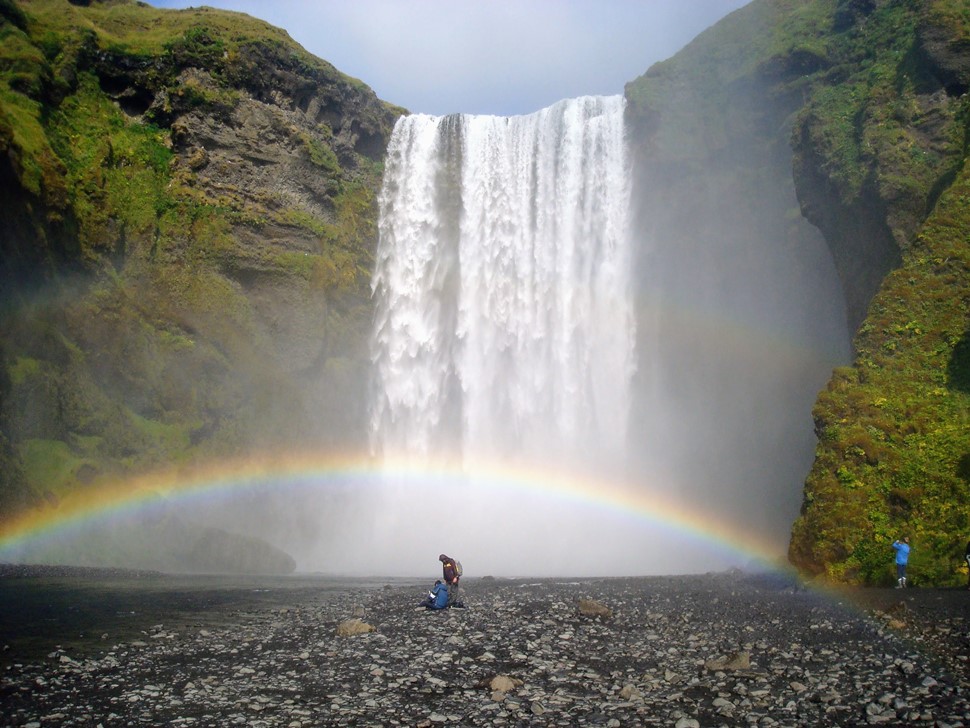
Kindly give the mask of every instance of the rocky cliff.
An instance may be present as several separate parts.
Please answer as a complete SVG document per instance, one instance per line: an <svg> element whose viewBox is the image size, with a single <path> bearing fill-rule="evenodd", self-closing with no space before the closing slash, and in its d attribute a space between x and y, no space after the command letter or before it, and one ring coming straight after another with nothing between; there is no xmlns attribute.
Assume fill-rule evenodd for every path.
<svg viewBox="0 0 970 728"><path fill-rule="evenodd" d="M207 9L162 12L131 0L0 0L0 510L44 507L107 477L258 449L353 448L364 443L365 351L370 319L368 287L382 158L393 122L401 112L292 42L285 33L246 16ZM790 321L808 329L832 313L830 292L812 289L819 269L836 263L853 343L852 365L838 368L812 410L818 443L791 538L789 557L803 571L838 580L880 583L890 578L889 542L906 533L913 542L913 582L952 583L970 528L970 215L967 155L970 75L970 18L963 0L756 0L626 87L635 156L638 230L669 252L665 295L687 293L734 284L731 306L783 341ZM793 406L807 410L817 391L792 393L790 382L808 381L798 369L783 377L743 340L710 325L685 334L671 358L689 464L700 463L720 481L759 482L764 510L778 510L790 440L769 414ZM727 360L758 386L746 389L719 367ZM711 495L706 484L696 494L729 508L731 496ZM649 279L654 254L644 249L638 273ZM719 421L710 412L744 412L747 419ZM688 380L706 382L706 400ZM771 514L747 513L755 524Z"/></svg>
<svg viewBox="0 0 970 728"><path fill-rule="evenodd" d="M363 435L366 342L369 326L369 275L376 238L376 204L384 150L399 110L382 102L363 84L304 51L282 31L244 15L207 9L162 11L134 1L0 0L0 358L0 491L4 512L51 503L86 484L151 468L258 449L361 446Z"/></svg>
<svg viewBox="0 0 970 728"><path fill-rule="evenodd" d="M927 584L960 581L959 566L970 527L970 445L967 338L970 327L970 209L966 205L970 20L965 3L953 1L833 0L825 1L757 0L702 35L671 61L658 65L626 88L642 169L669 169L664 195L644 194L644 215L707 220L695 190L713 184L724 212L717 217L729 238L741 214L762 218L761 231L781 245L805 246L804 219L821 231L841 278L850 330L855 332L853 366L837 369L813 409L818 447L791 540L789 558L800 570L838 580L882 583L891 579L891 540L906 533L914 540L912 573ZM788 193L797 196L799 215L785 208ZM642 187L651 190L650 171Z"/></svg>

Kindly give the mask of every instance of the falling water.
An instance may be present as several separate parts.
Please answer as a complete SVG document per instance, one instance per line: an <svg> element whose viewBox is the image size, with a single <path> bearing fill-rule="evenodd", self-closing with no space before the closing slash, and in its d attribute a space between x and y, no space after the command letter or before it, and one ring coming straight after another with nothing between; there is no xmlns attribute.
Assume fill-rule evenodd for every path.
<svg viewBox="0 0 970 728"><path fill-rule="evenodd" d="M590 464L604 463L624 450L631 375L635 366L635 324L630 294L629 179L624 137L622 96L568 99L531 115L515 117L411 115L399 119L389 147L380 204L380 241L373 284L376 306L373 351L375 382L371 411L371 445L376 454L412 458L505 458Z"/></svg>

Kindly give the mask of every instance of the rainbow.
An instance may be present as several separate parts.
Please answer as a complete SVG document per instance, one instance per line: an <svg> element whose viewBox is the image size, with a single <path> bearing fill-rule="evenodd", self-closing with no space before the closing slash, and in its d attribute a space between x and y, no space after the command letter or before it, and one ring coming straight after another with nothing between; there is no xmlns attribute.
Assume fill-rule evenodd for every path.
<svg viewBox="0 0 970 728"><path fill-rule="evenodd" d="M426 491L455 492L458 484L470 481L490 496L522 499L551 504L583 514L619 518L638 528L674 533L735 556L735 561L773 566L779 563L779 548L696 506L685 504L657 494L642 483L635 487L622 482L505 463L427 464L405 460L377 463L372 457L290 453L281 455L226 460L191 468L172 468L80 489L54 506L40 507L0 523L0 562L20 548L99 519L165 503L191 504L196 499L228 498L251 489L270 487L285 491L313 491L361 495L366 498L370 489L376 496L390 478L400 488L420 488Z"/></svg>

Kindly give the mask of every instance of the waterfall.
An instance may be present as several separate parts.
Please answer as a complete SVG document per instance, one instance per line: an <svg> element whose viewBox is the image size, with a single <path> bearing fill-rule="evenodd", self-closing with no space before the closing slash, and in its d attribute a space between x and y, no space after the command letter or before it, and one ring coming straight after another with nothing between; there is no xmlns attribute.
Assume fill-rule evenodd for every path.
<svg viewBox="0 0 970 728"><path fill-rule="evenodd" d="M398 120L390 143L380 199L379 242L373 285L376 307L372 344L374 383L370 412L371 446L375 454L415 459L456 458L463 459L510 458L562 464L607 462L625 450L631 379L635 366L635 323L630 291L631 249L628 232L629 178L621 96L569 99L525 117L410 115Z"/></svg>

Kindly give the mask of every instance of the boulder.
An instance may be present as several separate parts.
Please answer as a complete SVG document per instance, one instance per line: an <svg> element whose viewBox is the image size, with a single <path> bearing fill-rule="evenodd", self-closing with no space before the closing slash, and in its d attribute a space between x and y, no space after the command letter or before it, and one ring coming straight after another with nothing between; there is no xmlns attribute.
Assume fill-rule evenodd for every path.
<svg viewBox="0 0 970 728"><path fill-rule="evenodd" d="M604 619L608 619L612 618L612 610L604 604L592 599L581 598L578 602L578 611L581 616Z"/></svg>
<svg viewBox="0 0 970 728"><path fill-rule="evenodd" d="M730 655L709 659L704 663L704 667L710 671L731 671L748 670L751 668L750 657L750 653L741 651L743 652L736 652Z"/></svg>
<svg viewBox="0 0 970 728"><path fill-rule="evenodd" d="M365 622L358 618L351 618L340 623L337 628L336 634L341 637L346 637L369 633L377 630L374 626Z"/></svg>

